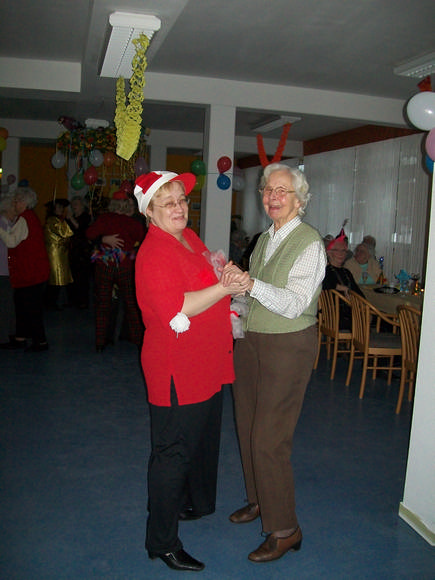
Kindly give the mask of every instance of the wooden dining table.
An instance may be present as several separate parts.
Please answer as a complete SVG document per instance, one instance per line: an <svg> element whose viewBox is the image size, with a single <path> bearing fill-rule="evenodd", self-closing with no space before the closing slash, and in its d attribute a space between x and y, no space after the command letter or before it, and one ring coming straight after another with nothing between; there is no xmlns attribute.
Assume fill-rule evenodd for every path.
<svg viewBox="0 0 435 580"><path fill-rule="evenodd" d="M412 295L414 294L400 292L394 293L384 293L376 292L375 290L381 287L378 285L360 285L361 289L367 300L379 310L388 314L397 314L397 305L405 304L421 310L423 301L424 294L421 292L417 295Z"/></svg>

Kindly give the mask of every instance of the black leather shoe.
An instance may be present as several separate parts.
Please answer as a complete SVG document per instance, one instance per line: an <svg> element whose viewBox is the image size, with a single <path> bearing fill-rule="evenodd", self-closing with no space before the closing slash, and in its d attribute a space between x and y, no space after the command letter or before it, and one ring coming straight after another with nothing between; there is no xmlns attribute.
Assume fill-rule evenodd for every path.
<svg viewBox="0 0 435 580"><path fill-rule="evenodd" d="M204 569L205 565L192 557L186 552L182 549L178 550L178 551L165 554L155 554L150 551L149 556L152 559L159 558L169 567L175 570L184 571L200 571Z"/></svg>
<svg viewBox="0 0 435 580"><path fill-rule="evenodd" d="M190 521L199 519L202 517L201 515L196 513L192 508L184 508L179 514L179 520L182 521Z"/></svg>

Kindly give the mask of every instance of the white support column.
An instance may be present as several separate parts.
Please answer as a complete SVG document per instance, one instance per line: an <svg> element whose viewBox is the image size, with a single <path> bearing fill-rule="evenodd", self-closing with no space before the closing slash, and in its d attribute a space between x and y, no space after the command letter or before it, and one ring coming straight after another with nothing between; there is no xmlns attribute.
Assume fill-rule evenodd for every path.
<svg viewBox="0 0 435 580"><path fill-rule="evenodd" d="M167 149L166 144L157 143L157 142L150 145L150 171L157 171L166 170L167 158Z"/></svg>
<svg viewBox="0 0 435 580"><path fill-rule="evenodd" d="M211 251L222 249L228 258L229 252L231 217L232 185L234 162L234 141L236 108L231 106L225 106L211 105L208 109L206 115L206 123L204 139L204 161L206 165L207 174L205 187L202 191L201 206L201 238ZM232 162L230 170L225 173L231 181L230 187L225 190L218 188L217 181L219 174L217 163L222 156L228 156Z"/></svg>
<svg viewBox="0 0 435 580"><path fill-rule="evenodd" d="M408 459L403 501L400 503L399 514L404 520L432 545L435 545L435 423L434 419L435 401L435 390L434 386L435 366L434 350L435 336L435 311L433 307L435 300L435 211L432 207L428 242L427 263L423 312L418 365ZM433 175L432 192L435 192L435 172Z"/></svg>

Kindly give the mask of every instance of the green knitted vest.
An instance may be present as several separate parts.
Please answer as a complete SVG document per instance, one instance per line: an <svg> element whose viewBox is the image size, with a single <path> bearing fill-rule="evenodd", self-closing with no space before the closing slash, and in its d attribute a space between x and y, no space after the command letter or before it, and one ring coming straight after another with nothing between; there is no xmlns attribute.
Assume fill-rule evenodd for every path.
<svg viewBox="0 0 435 580"><path fill-rule="evenodd" d="M305 248L313 242L321 239L317 231L307 224L301 223L285 238L269 260L267 264L264 264L264 258L269 235L266 231L259 238L251 259L250 276L271 284L279 288L284 288L288 280L288 274L296 259ZM289 319L285 317L271 312L256 300L249 296L248 301L250 308L245 324L245 330L262 333L280 334L299 331L316 324L317 304L321 288L320 284L308 308L297 319Z"/></svg>

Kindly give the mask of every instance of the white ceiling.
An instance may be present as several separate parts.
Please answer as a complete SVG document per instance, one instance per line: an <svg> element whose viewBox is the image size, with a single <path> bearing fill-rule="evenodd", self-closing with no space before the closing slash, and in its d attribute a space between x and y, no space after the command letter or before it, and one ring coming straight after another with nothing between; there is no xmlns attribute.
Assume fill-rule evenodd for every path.
<svg viewBox="0 0 435 580"><path fill-rule="evenodd" d="M0 7L0 59L9 58L81 63L81 92L50 91L45 87L12 86L0 80L0 119L56 120L61 115L71 116L82 122L89 117L113 121L115 102L115 80L98 76L107 38L109 14L115 11L155 14L162 20L161 29L155 34L148 51L148 73L205 77L229 81L241 81L274 85L277 92L282 87L318 89L354 95L356 104L360 96L398 100L404 102L418 91L417 79L394 76L393 67L408 59L434 50L435 0L323 0L2 0ZM289 102L288 108L261 110L237 108L236 135L251 136L253 127L282 113L303 118L291 128L291 139L303 141L368 124L367 117L360 118L357 105L350 115L344 116L338 104L336 113L325 114L315 105L303 114ZM199 132L204 130L204 106L177 102L177 93L162 100L148 100L145 87L144 124L152 129ZM21 73L21 61L17 60L17 79Z"/></svg>

